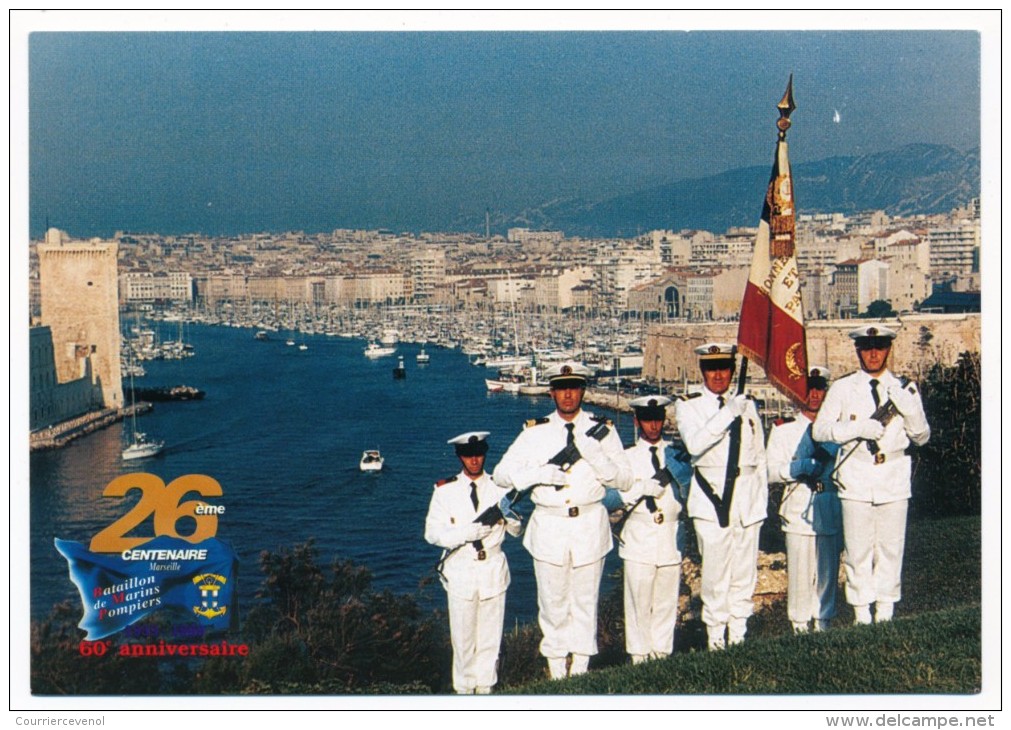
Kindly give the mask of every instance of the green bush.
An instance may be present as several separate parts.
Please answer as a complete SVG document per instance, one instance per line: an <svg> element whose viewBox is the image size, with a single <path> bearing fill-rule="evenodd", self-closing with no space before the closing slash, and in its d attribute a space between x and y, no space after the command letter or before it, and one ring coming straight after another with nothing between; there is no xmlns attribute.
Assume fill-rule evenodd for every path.
<svg viewBox="0 0 1011 730"><path fill-rule="evenodd" d="M444 623L435 615L423 615L414 597L372 592L370 571L347 561L334 561L327 573L318 565L316 546L310 541L288 550L261 554L261 568L265 576L258 597L263 601L252 610L244 629L252 648L238 675L239 690L322 684L339 687L342 692L357 692L379 685L390 687L424 684L431 692L444 686L448 644Z"/></svg>
<svg viewBox="0 0 1011 730"><path fill-rule="evenodd" d="M981 366L979 353L962 353L956 366L947 368L936 364L925 373L920 384L925 411L931 427L931 439L914 453L913 497L910 503L911 515L921 517L938 517L956 515L979 515L981 510L982 440L981 406Z"/></svg>
<svg viewBox="0 0 1011 730"><path fill-rule="evenodd" d="M80 608L64 602L55 606L45 621L32 623L30 640L31 662L30 672L32 693L43 695L119 694L126 695L150 694L165 691L171 692L173 687L186 687L185 665L177 665L180 671L167 674L160 669L161 660L155 657L131 658L117 656L117 651L121 642L119 637L110 637L108 651L102 656L88 655L81 651L85 633L76 627L80 617ZM90 643L89 648L98 644Z"/></svg>

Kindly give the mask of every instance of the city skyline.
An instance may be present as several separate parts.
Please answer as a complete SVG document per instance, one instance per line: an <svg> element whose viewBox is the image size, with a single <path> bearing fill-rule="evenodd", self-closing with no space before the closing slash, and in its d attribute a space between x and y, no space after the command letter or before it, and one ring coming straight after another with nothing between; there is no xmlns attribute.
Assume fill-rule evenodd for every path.
<svg viewBox="0 0 1011 730"><path fill-rule="evenodd" d="M340 228L447 229L446 221L483 218L485 209L510 213L562 197L604 198L654 185L769 162L777 102L791 73L799 106L791 139L794 164L836 155L861 155L922 141L965 150L980 146L980 35L970 30L639 31L445 32L123 33L35 32L28 38L30 235L40 235L47 223L81 236L107 236L118 230L228 234L242 231L329 230Z"/></svg>

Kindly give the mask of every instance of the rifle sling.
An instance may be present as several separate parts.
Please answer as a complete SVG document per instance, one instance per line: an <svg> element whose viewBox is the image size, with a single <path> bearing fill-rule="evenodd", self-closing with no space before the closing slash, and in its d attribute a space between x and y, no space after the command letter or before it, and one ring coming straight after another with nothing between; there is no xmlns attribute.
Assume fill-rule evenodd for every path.
<svg viewBox="0 0 1011 730"><path fill-rule="evenodd" d="M728 452L727 467L722 498L716 494L711 484L705 478L698 467L694 469L696 480L703 492L714 506L720 527L729 527L730 509L737 477L740 472L739 465L742 419L737 416L730 428L730 440Z"/></svg>

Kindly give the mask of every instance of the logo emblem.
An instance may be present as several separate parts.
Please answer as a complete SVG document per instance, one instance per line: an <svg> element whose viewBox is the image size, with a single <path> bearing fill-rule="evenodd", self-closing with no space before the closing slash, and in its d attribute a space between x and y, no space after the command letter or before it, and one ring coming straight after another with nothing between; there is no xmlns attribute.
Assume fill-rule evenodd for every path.
<svg viewBox="0 0 1011 730"><path fill-rule="evenodd" d="M564 365L561 369L561 371L560 371L562 375L570 375L572 372L572 368L568 365Z"/></svg>
<svg viewBox="0 0 1011 730"><path fill-rule="evenodd" d="M867 331L867 335L871 337L874 337L878 335L878 330L874 327L870 327Z"/></svg>
<svg viewBox="0 0 1011 730"><path fill-rule="evenodd" d="M223 615L227 612L227 606L219 606L218 598L219 592L227 581L226 577L215 574L203 574L193 577L193 582L200 591L201 597L200 605L192 607L194 613L205 618L210 619Z"/></svg>
<svg viewBox="0 0 1011 730"><path fill-rule="evenodd" d="M803 375L798 360L798 355L802 343L798 342L790 346L786 351L784 357L784 363L790 375L790 380L797 380Z"/></svg>
<svg viewBox="0 0 1011 730"><path fill-rule="evenodd" d="M717 354L720 352L720 348L716 345L712 345L709 349L709 353L712 354Z"/></svg>

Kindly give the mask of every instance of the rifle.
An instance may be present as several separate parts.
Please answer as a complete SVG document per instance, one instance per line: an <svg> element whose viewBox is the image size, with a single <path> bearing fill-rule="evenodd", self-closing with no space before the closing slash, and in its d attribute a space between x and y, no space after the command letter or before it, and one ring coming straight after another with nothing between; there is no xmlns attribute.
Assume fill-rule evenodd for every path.
<svg viewBox="0 0 1011 730"><path fill-rule="evenodd" d="M893 402L889 399L877 407L870 417L872 420L876 420L886 427L899 413ZM839 469L859 447L859 443L848 452L845 457L838 462L832 472L829 478L834 479ZM905 377L900 375L899 379L901 387L915 394L915 384ZM871 454L876 454L881 450L876 441L858 439L866 444Z"/></svg>
<svg viewBox="0 0 1011 730"><path fill-rule="evenodd" d="M561 450L548 460L547 464L552 464L567 472L576 463L583 457L574 443L570 444L567 443ZM586 435L599 441L603 440L609 432L609 427L605 421L599 421L586 431ZM558 489L561 487L557 486L554 488Z"/></svg>
<svg viewBox="0 0 1011 730"><path fill-rule="evenodd" d="M739 466L741 442L742 417L738 416L732 422L729 433L730 437L724 486L721 502L717 505L717 515L720 526L724 528L728 526L732 499L736 481L740 471ZM742 395L745 388L748 363L748 358L743 358L739 378L737 394Z"/></svg>
<svg viewBox="0 0 1011 730"><path fill-rule="evenodd" d="M612 532L620 544L624 544L620 536L624 526L631 514L642 502L648 500L647 496L643 495L627 508L623 508L620 516L612 525ZM665 466L657 470L652 478L656 480L665 488L672 484L676 484L680 493L687 487ZM678 451L678 461L682 461L682 456L688 456L683 452ZM649 512L656 512L655 502ZM675 498L679 500L679 494L675 492ZM690 480L690 470L687 478ZM651 504L647 502L647 508Z"/></svg>
<svg viewBox="0 0 1011 730"><path fill-rule="evenodd" d="M491 527L507 518L506 512L513 514L512 507L520 501L526 493L513 489L497 502L481 512L472 522ZM444 552L435 567L436 572L444 579L443 568L447 558L469 543L465 542ZM470 543L479 551L483 549L483 545L481 539ZM505 509L501 506L506 503Z"/></svg>

